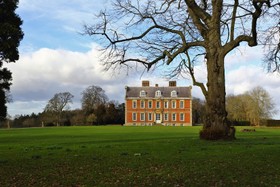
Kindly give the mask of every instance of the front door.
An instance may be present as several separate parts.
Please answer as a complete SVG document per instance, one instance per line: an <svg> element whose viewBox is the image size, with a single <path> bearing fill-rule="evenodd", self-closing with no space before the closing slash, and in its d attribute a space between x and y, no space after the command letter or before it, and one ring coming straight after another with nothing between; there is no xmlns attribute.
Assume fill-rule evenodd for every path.
<svg viewBox="0 0 280 187"><path fill-rule="evenodd" d="M155 116L156 122L157 124L161 123L161 114L160 113L156 113L156 118Z"/></svg>

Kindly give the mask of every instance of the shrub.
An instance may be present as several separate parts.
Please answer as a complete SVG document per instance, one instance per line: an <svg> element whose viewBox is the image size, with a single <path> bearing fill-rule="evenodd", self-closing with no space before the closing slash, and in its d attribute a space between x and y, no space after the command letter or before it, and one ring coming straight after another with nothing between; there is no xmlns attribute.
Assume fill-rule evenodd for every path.
<svg viewBox="0 0 280 187"><path fill-rule="evenodd" d="M239 121L233 120L235 121L231 121L231 124L234 126L251 126L251 123L248 121Z"/></svg>
<svg viewBox="0 0 280 187"><path fill-rule="evenodd" d="M280 125L280 120L261 120L261 126L274 127L279 127Z"/></svg>
<svg viewBox="0 0 280 187"><path fill-rule="evenodd" d="M53 122L49 122L44 125L47 127L57 126L53 123Z"/></svg>

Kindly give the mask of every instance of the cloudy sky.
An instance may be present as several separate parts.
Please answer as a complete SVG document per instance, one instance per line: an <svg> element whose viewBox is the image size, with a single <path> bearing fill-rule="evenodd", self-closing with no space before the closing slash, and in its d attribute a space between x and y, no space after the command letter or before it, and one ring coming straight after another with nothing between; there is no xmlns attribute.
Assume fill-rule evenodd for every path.
<svg viewBox="0 0 280 187"><path fill-rule="evenodd" d="M116 100L120 102L124 102L124 91L125 85L134 86L140 86L143 79L150 79L152 85L158 83L163 86L167 86L167 81L164 77L160 76L161 72L153 72L149 74L143 74L139 72L127 74L126 72L121 73L105 72L99 60L98 44L90 38L79 34L82 30L82 24L91 22L99 11L109 5L109 1L105 0L47 0L20 0L17 12L24 22L22 28L25 34L20 46L20 59L15 63L6 65L13 73L13 83L11 91L13 102L8 105L8 111L11 116L19 114L28 114L42 112L48 101L56 93L68 91L74 95L74 101L71 107L73 109L81 107L80 101L81 97L81 92L87 87L92 85L101 86L105 91L110 100ZM275 103L280 107L280 100L277 98L280 93L280 74L267 74L261 60L263 56L261 48L241 47L227 56L226 61L226 78L227 94L241 94L257 86L261 86L268 91L273 98ZM205 65L203 64L196 68L197 77L205 80ZM190 80L181 78L177 80L179 86L188 86L192 84ZM198 88L193 88L193 96L202 98L202 94ZM278 113L274 118L280 118Z"/></svg>

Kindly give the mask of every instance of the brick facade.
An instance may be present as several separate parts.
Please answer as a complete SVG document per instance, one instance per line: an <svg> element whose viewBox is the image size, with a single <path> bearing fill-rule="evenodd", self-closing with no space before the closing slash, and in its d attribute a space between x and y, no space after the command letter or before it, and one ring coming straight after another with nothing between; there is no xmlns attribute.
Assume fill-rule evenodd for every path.
<svg viewBox="0 0 280 187"><path fill-rule="evenodd" d="M175 81L170 81L168 87L159 87L156 83L155 87L149 87L149 81L142 81L142 87L126 87L126 94L125 103L126 107L125 114L125 126L151 126L155 125L172 126L192 126L192 106L191 91L191 87L177 87Z"/></svg>

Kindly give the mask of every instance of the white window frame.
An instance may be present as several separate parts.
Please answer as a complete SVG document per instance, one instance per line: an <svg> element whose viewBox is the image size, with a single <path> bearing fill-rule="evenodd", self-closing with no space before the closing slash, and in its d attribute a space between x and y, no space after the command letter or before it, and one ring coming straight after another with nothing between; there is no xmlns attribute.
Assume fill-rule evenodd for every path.
<svg viewBox="0 0 280 187"><path fill-rule="evenodd" d="M148 103L148 108L152 108L153 106L153 101L149 100Z"/></svg>
<svg viewBox="0 0 280 187"><path fill-rule="evenodd" d="M152 121L152 115L153 117L152 113L148 113L148 121Z"/></svg>
<svg viewBox="0 0 280 187"><path fill-rule="evenodd" d="M132 103L132 108L135 109L137 108L137 100L133 100Z"/></svg>
<svg viewBox="0 0 280 187"><path fill-rule="evenodd" d="M171 91L171 97L177 97L177 92L178 91L175 90Z"/></svg>
<svg viewBox="0 0 280 187"><path fill-rule="evenodd" d="M185 121L185 114L184 113L180 113L180 121Z"/></svg>
<svg viewBox="0 0 280 187"><path fill-rule="evenodd" d="M168 108L168 106L169 102L168 101L164 101L164 108Z"/></svg>
<svg viewBox="0 0 280 187"><path fill-rule="evenodd" d="M176 121L176 113L172 113L172 121Z"/></svg>
<svg viewBox="0 0 280 187"><path fill-rule="evenodd" d="M145 121L145 113L140 113L140 121Z"/></svg>
<svg viewBox="0 0 280 187"><path fill-rule="evenodd" d="M145 108L145 102L146 101L142 100L140 102L140 108L143 108L141 109Z"/></svg>
<svg viewBox="0 0 280 187"><path fill-rule="evenodd" d="M140 90L140 97L146 97L146 93L143 89L141 92Z"/></svg>
<svg viewBox="0 0 280 187"><path fill-rule="evenodd" d="M161 91L159 90L158 89L155 93L155 97L161 97Z"/></svg>
<svg viewBox="0 0 280 187"><path fill-rule="evenodd" d="M164 121L168 121L169 114L168 113L164 113Z"/></svg>
<svg viewBox="0 0 280 187"><path fill-rule="evenodd" d="M161 119L160 118L160 114L158 113L155 114L156 121L160 121Z"/></svg>
<svg viewBox="0 0 280 187"><path fill-rule="evenodd" d="M137 113L132 113L132 121L137 121Z"/></svg>
<svg viewBox="0 0 280 187"><path fill-rule="evenodd" d="M156 101L156 107L157 109L161 108L161 102L160 101Z"/></svg>
<svg viewBox="0 0 280 187"><path fill-rule="evenodd" d="M180 108L183 109L184 107L184 100L180 100Z"/></svg>
<svg viewBox="0 0 280 187"><path fill-rule="evenodd" d="M171 104L173 109L177 108L176 107L176 100L172 100L172 103Z"/></svg>

